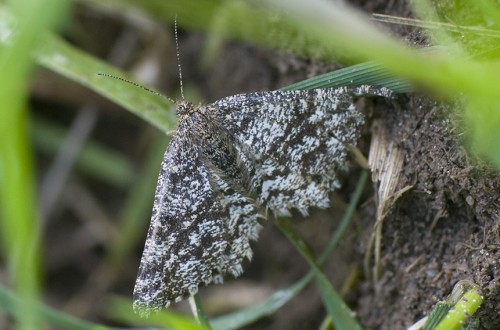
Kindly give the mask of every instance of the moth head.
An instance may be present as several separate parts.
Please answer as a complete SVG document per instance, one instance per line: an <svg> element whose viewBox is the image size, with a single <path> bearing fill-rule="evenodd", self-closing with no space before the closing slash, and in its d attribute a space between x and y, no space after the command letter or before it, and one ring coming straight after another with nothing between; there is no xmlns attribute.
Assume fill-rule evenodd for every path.
<svg viewBox="0 0 500 330"><path fill-rule="evenodd" d="M176 103L176 114L179 119L187 115L192 111L194 110L194 107L192 103L185 101L180 101Z"/></svg>

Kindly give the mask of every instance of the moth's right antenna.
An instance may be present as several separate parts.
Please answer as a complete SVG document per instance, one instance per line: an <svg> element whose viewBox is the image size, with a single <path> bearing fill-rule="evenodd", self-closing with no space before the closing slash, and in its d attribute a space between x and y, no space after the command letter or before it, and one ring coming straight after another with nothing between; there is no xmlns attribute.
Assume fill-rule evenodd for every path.
<svg viewBox="0 0 500 330"><path fill-rule="evenodd" d="M179 74L180 83L180 87L181 97L183 101L185 100L183 90L183 85L182 72L180 58L180 54L178 37L177 22L177 13L174 20L174 28L175 38L176 50L177 62Z"/></svg>

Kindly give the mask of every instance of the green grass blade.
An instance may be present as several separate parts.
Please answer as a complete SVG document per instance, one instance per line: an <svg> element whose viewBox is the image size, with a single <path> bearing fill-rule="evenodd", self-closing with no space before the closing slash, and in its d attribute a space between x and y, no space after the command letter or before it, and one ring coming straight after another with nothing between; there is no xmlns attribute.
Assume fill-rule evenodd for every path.
<svg viewBox="0 0 500 330"><path fill-rule="evenodd" d="M318 259L318 265L322 266L326 262L328 258L335 248L343 236L358 205L364 188L368 180L369 176L369 171L363 171L360 175L359 179L357 183L348 206L344 214L341 219L340 223L324 250Z"/></svg>
<svg viewBox="0 0 500 330"><path fill-rule="evenodd" d="M314 259L305 242L294 229L288 219L281 219L277 221L277 225L289 240L293 244L306 260L314 273L320 294L334 325L338 329L349 329L358 330L362 329L360 325L354 317L352 312L347 306L320 269L320 267Z"/></svg>
<svg viewBox="0 0 500 330"><path fill-rule="evenodd" d="M344 68L331 72L313 77L288 86L282 89L287 90L326 88L333 88L350 85L354 86L359 85L369 85L385 87L400 93L413 91L413 89L408 81L395 77L389 73L380 65L374 62L367 62Z"/></svg>
<svg viewBox="0 0 500 330"><path fill-rule="evenodd" d="M133 79L128 77L117 69L100 60L88 55L53 36L46 35L44 38L44 45L38 49L36 58L39 63L51 70L60 74L65 77L91 89L118 104L151 124L164 132L169 131L174 129L177 121L174 111L171 111L172 101L150 92L145 91L132 84L124 82L120 82L113 78L97 75L100 73L121 77L128 80L133 81Z"/></svg>
<svg viewBox="0 0 500 330"><path fill-rule="evenodd" d="M194 309L193 313L200 324L204 326L204 327L209 330L213 330L206 315L203 308L200 297L198 293L195 294L195 295L191 297L192 301L191 304L194 304Z"/></svg>
<svg viewBox="0 0 500 330"><path fill-rule="evenodd" d="M1 27L8 32L1 34L4 44L0 46L0 104L0 209L2 245L6 252L6 259L8 271L8 280L21 298L13 302L14 316L16 316L16 326L20 329L40 329L39 318L35 305L38 298L41 273L40 258L41 252L39 226L38 221L32 158L28 130L27 95L28 81L32 67L32 51L38 45L40 32L55 27L60 16L65 10L66 6L63 1L52 0L48 1L20 0L9 1L7 5L0 6L3 9L7 8L12 14L4 21L0 14L0 22L12 25Z"/></svg>
<svg viewBox="0 0 500 330"><path fill-rule="evenodd" d="M275 292L263 302L245 309L228 314L211 320L210 323L213 329L222 330L239 329L244 326L248 325L264 317L272 315L301 291L302 291L313 278L313 274L309 272L306 276L291 286L285 289L279 290Z"/></svg>

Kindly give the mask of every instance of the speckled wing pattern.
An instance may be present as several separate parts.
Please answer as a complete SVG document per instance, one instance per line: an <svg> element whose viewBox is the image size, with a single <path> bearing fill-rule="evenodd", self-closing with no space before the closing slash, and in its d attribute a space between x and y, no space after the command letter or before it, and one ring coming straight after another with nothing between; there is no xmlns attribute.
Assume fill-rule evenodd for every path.
<svg viewBox="0 0 500 330"><path fill-rule="evenodd" d="M134 291L134 309L145 316L151 310L157 310L195 294L201 284L221 283L225 275L241 275L243 259L252 257L250 241L257 239L260 228L259 219L264 218L268 210L278 215L287 215L295 208L305 215L310 207L325 208L329 206L329 193L340 186L337 174L346 168L347 144L355 144L363 121L362 115L354 109L353 95L377 95L389 97L391 93L388 89L365 86L317 90L260 92L231 96L205 106L195 107L187 102L178 105L179 127L164 156L156 191L152 217Z"/></svg>

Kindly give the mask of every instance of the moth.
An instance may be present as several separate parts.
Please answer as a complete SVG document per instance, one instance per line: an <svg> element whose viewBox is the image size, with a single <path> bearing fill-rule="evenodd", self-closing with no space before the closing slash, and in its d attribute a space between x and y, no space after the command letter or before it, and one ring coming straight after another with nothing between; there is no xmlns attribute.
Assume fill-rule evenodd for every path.
<svg viewBox="0 0 500 330"><path fill-rule="evenodd" d="M151 221L134 290L134 309L144 316L152 310L158 310L195 294L201 285L221 283L226 275L239 276L242 272L242 261L252 258L251 241L257 240L261 226L259 222L268 217L268 213L278 216L288 216L293 208L306 216L312 207L323 209L329 207L329 194L340 186L338 175L348 168L346 145L355 145L364 121L362 114L355 109L354 97L365 95L391 96L390 90L363 85L358 87L344 87L329 89L259 92L226 97L211 104L198 106L185 102L177 103L178 128L164 155L156 190Z"/></svg>

